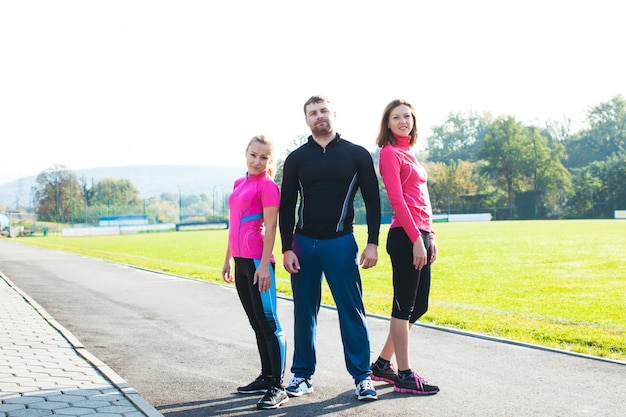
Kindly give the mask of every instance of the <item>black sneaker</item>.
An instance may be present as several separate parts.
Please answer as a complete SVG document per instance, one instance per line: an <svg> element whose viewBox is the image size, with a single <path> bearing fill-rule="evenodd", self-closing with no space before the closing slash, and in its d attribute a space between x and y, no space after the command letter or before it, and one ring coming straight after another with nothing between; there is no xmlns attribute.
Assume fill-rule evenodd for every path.
<svg viewBox="0 0 626 417"><path fill-rule="evenodd" d="M262 399L258 401L257 406L258 409L276 409L281 405L289 401L289 398L285 390L281 387L276 386L272 385L266 392Z"/></svg>
<svg viewBox="0 0 626 417"><path fill-rule="evenodd" d="M439 391L439 387L434 385L429 384L420 376L413 372L408 377L404 378L397 377L395 383L394 391L404 393L408 393L420 395L431 395L435 394Z"/></svg>
<svg viewBox="0 0 626 417"><path fill-rule="evenodd" d="M371 364L371 369L372 373L370 378L375 381L386 382L393 385L397 377L397 374L392 364L388 363L385 367L381 368L375 362Z"/></svg>
<svg viewBox="0 0 626 417"><path fill-rule="evenodd" d="M240 393L245 394L249 394L266 393L271 386L271 382L260 374L256 379L249 384L245 386L238 387L237 390Z"/></svg>

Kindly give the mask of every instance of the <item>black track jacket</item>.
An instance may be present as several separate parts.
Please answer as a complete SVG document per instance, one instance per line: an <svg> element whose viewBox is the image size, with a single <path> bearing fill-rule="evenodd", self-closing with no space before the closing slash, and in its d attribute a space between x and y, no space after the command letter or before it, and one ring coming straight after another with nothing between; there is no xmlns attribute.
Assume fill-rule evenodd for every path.
<svg viewBox="0 0 626 417"><path fill-rule="evenodd" d="M368 230L368 243L378 244L381 213L378 183L371 156L366 149L343 139L337 134L324 150L310 135L308 141L288 155L284 163L279 214L279 223L283 253L292 249L293 232L316 239L328 239L345 235L353 231L354 210L353 203L358 188L360 188L366 208L366 218ZM297 225L295 211L299 194L300 198Z"/></svg>

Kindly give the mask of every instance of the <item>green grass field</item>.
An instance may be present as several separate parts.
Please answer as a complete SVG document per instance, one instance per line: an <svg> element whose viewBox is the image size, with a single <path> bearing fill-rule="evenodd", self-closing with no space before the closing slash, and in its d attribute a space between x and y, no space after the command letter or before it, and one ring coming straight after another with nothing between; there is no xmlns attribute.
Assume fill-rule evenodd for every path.
<svg viewBox="0 0 626 417"><path fill-rule="evenodd" d="M430 309L422 321L484 334L619 360L626 360L626 220L562 220L473 223L439 223L435 225L439 254L438 261L434 264ZM227 230L198 231L73 238L56 236L19 238L19 242L53 249L74 252L169 273L215 282L223 282L220 276L227 238ZM391 302L391 266L384 247L388 228L383 225L379 250L379 263L375 268L363 271L364 300L369 313L389 315ZM290 296L289 276L282 267L282 261L277 253L278 292ZM358 245L363 248L366 238L364 226L356 226ZM324 303L333 304L329 291L325 288Z"/></svg>

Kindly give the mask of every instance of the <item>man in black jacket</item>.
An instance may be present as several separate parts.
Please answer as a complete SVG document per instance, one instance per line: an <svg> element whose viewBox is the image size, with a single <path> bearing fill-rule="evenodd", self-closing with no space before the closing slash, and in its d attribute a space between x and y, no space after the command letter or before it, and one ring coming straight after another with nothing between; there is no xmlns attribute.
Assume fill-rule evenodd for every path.
<svg viewBox="0 0 626 417"><path fill-rule="evenodd" d="M328 99L323 96L312 96L304 105L305 120L312 133L307 142L290 154L284 164L279 217L284 267L290 273L294 302L294 356L291 370L294 375L286 389L291 397L313 392L311 379L316 365L315 338L318 312L320 307L322 274L326 277L337 307L347 369L354 379L358 400L376 400L377 395L370 378L370 343L363 302L359 264L366 269L376 265L381 212L378 184L371 156L367 150L340 137L334 127L335 113ZM358 249L353 233L354 199L359 187L365 203L368 237L366 246L357 263ZM297 220L295 213L299 196Z"/></svg>

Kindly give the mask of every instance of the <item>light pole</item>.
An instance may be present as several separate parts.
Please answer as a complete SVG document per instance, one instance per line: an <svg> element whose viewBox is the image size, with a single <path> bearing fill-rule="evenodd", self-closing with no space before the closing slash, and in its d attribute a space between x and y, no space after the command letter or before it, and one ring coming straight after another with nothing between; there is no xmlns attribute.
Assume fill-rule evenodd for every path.
<svg viewBox="0 0 626 417"><path fill-rule="evenodd" d="M222 186L222 196L221 200L222 204L222 220L226 220L226 209L225 211L226 202L224 189Z"/></svg>
<svg viewBox="0 0 626 417"><path fill-rule="evenodd" d="M56 192L56 209L55 220L56 228L55 233L58 229L58 225L59 207L59 176L58 167L55 172Z"/></svg>
<svg viewBox="0 0 626 417"><path fill-rule="evenodd" d="M182 200L182 196L181 191L179 186L179 223L183 224L183 213Z"/></svg>
<svg viewBox="0 0 626 417"><path fill-rule="evenodd" d="M212 207L213 205L212 212L212 220L214 221L216 220L216 216L215 213L216 213L215 209L216 191L216 186L218 185L214 185L213 189L212 200Z"/></svg>
<svg viewBox="0 0 626 417"><path fill-rule="evenodd" d="M70 175L70 194L71 214L71 220L72 228L74 225L74 209L73 190L73 178L71 174Z"/></svg>

